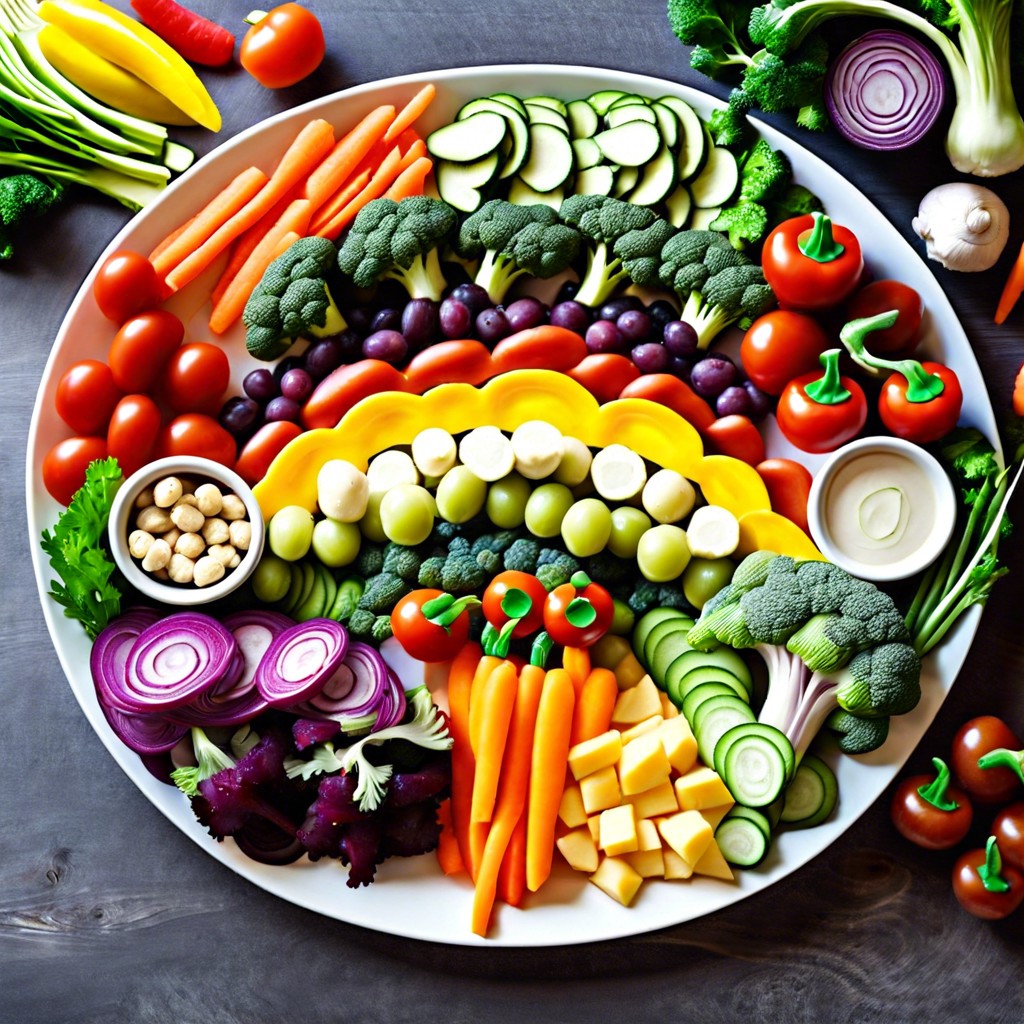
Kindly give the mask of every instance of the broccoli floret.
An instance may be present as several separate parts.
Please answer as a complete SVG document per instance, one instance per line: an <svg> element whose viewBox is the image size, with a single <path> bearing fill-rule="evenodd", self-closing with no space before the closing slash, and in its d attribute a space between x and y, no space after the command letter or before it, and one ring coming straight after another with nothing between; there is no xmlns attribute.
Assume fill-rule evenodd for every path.
<svg viewBox="0 0 1024 1024"><path fill-rule="evenodd" d="M626 582L634 573L635 565L607 551L603 551L586 559L584 567L587 574L592 580L608 587Z"/></svg>
<svg viewBox="0 0 1024 1024"><path fill-rule="evenodd" d="M658 585L642 579L629 595L626 603L638 618L658 606Z"/></svg>
<svg viewBox="0 0 1024 1024"><path fill-rule="evenodd" d="M734 89L729 95L727 105L712 112L708 125L714 141L719 146L740 146L748 137L752 130L747 115L753 104L752 97L741 89ZM698 51L704 48L696 47L691 55L691 65L694 69L710 75L712 71L705 71L700 65L705 57L702 53L698 58ZM710 54L711 66L715 65L714 56Z"/></svg>
<svg viewBox="0 0 1024 1024"><path fill-rule="evenodd" d="M905 643L883 643L857 654L842 671L838 684L836 698L840 707L852 714L864 717L877 717L903 714L913 709L920 699L920 659L912 647Z"/></svg>
<svg viewBox="0 0 1024 1024"><path fill-rule="evenodd" d="M475 557L478 563L488 576L492 576L498 573L502 567L502 556L493 550L484 550L477 553Z"/></svg>
<svg viewBox="0 0 1024 1024"><path fill-rule="evenodd" d="M384 556L384 546L368 543L364 541L361 546L353 568L355 572L366 580L379 574L383 570Z"/></svg>
<svg viewBox="0 0 1024 1024"><path fill-rule="evenodd" d="M740 199L749 201L764 202L778 194L789 184L792 172L789 160L781 151L774 150L766 140L758 139L740 163Z"/></svg>
<svg viewBox="0 0 1024 1024"><path fill-rule="evenodd" d="M14 250L9 231L24 221L42 215L61 200L64 192L63 186L55 182L50 184L31 174L23 173L0 178L0 259L7 260L13 258Z"/></svg>
<svg viewBox="0 0 1024 1024"><path fill-rule="evenodd" d="M504 530L493 533L480 535L471 543L470 554L477 555L485 551L489 551L499 555L504 554L512 544L520 538L518 532L513 530Z"/></svg>
<svg viewBox="0 0 1024 1024"><path fill-rule="evenodd" d="M680 318L693 326L697 333L699 350L706 350L714 339L727 327L735 323L745 330L754 320L773 306L775 301L774 294L765 280L760 266L748 262L742 265L728 266L717 272L711 273L700 290L693 290L686 296Z"/></svg>
<svg viewBox="0 0 1024 1024"><path fill-rule="evenodd" d="M790 184L776 197L767 204L769 226L774 227L786 220L823 210L823 205L818 197L805 187L798 184Z"/></svg>
<svg viewBox="0 0 1024 1024"><path fill-rule="evenodd" d="M444 201L424 196L410 196L398 202L384 198L371 201L358 213L338 254L338 266L359 287L370 287L380 279L395 279L405 287L411 298L425 298L439 301L446 284L440 265L439 250L456 229L457 212Z"/></svg>
<svg viewBox="0 0 1024 1024"><path fill-rule="evenodd" d="M840 708L831 713L824 723L836 737L839 749L845 753L854 754L868 753L880 747L888 736L890 721L888 717L867 718L859 717Z"/></svg>
<svg viewBox="0 0 1024 1024"><path fill-rule="evenodd" d="M467 553L450 553L443 566L441 577L441 589L449 593L458 595L472 593L483 587L488 575L475 557Z"/></svg>
<svg viewBox="0 0 1024 1024"><path fill-rule="evenodd" d="M347 624L347 629L351 636L360 639L368 639L371 635L376 616L372 611L362 608L357 608L350 617Z"/></svg>
<svg viewBox="0 0 1024 1024"><path fill-rule="evenodd" d="M724 233L728 237L730 244L736 249L741 250L761 242L768 232L768 215L766 210L760 203L752 201L742 201L730 206L724 207L709 226L712 230Z"/></svg>
<svg viewBox="0 0 1024 1024"><path fill-rule="evenodd" d="M391 623L391 618L389 614L381 614L376 616L370 631L370 638L374 644L379 645L392 637L393 633Z"/></svg>
<svg viewBox="0 0 1024 1024"><path fill-rule="evenodd" d="M795 109L797 124L812 131L823 131L829 123L823 97L823 86L828 60L828 46L820 36L812 36L798 49L784 58L776 54L763 51L757 52L743 77L742 90L763 110L772 114Z"/></svg>
<svg viewBox="0 0 1024 1024"><path fill-rule="evenodd" d="M464 536L460 535L452 538L448 545L448 551L450 555L461 555L472 556L472 546L470 541Z"/></svg>
<svg viewBox="0 0 1024 1024"><path fill-rule="evenodd" d="M546 590L550 591L569 582L574 573L578 570L578 564L574 559L566 560L560 559L538 567L535 575ZM573 568L570 562L575 564L576 568Z"/></svg>
<svg viewBox="0 0 1024 1024"><path fill-rule="evenodd" d="M657 606L662 607L685 609L692 608L678 585L663 584L659 586L657 594Z"/></svg>
<svg viewBox="0 0 1024 1024"><path fill-rule="evenodd" d="M383 571L377 575L367 578L366 586L357 608L372 612L376 615L390 613L401 598L412 589L409 583L392 573Z"/></svg>
<svg viewBox="0 0 1024 1024"><path fill-rule="evenodd" d="M556 211L544 204L520 205L493 198L464 220L459 232L457 250L462 257L480 260L474 279L476 284L483 288L495 304L501 303L514 282L526 274L536 278L549 278L566 269L577 257L581 243L580 234L574 227L561 221Z"/></svg>
<svg viewBox="0 0 1024 1024"><path fill-rule="evenodd" d="M453 539L462 535L463 531L462 524L454 523L437 517L430 539L431 544L435 542L447 548L450 543Z"/></svg>
<svg viewBox="0 0 1024 1024"><path fill-rule="evenodd" d="M529 538L521 538L514 541L504 553L503 563L506 570L520 571L532 574L537 572L540 547L537 541Z"/></svg>
<svg viewBox="0 0 1024 1024"><path fill-rule="evenodd" d="M559 215L562 220L580 230L587 253L587 264L574 300L588 306L600 306L630 275L625 260L641 275L647 270L647 261L656 257L662 246L675 230L648 208L606 196L594 195L574 195L565 199L560 206Z"/></svg>
<svg viewBox="0 0 1024 1024"><path fill-rule="evenodd" d="M685 297L692 291L703 287L711 273L710 263L716 265L718 260L729 260L729 266L741 259L725 237L718 232L706 230L685 230L678 232L666 242L661 251L660 283Z"/></svg>
<svg viewBox="0 0 1024 1024"><path fill-rule="evenodd" d="M417 580L422 560L415 550L390 541L384 548L382 571L386 573L391 573L403 580L411 583Z"/></svg>
<svg viewBox="0 0 1024 1024"><path fill-rule="evenodd" d="M432 589L442 589L443 572L446 556L433 556L422 560L417 580L420 586Z"/></svg>

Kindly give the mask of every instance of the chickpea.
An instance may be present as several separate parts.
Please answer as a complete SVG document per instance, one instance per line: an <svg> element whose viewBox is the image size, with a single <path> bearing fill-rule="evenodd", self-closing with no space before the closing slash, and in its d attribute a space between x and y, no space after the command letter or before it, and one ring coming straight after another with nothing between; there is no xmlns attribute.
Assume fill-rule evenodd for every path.
<svg viewBox="0 0 1024 1024"><path fill-rule="evenodd" d="M193 560L202 555L206 547L205 543L201 535L193 532L181 534L174 546L174 552Z"/></svg>
<svg viewBox="0 0 1024 1024"><path fill-rule="evenodd" d="M151 505L141 510L136 519L136 527L152 534L163 534L174 525L167 511L155 505Z"/></svg>
<svg viewBox="0 0 1024 1024"><path fill-rule="evenodd" d="M223 505L220 514L221 518L228 521L246 519L246 511L244 503L241 498L231 492L223 496Z"/></svg>
<svg viewBox="0 0 1024 1024"><path fill-rule="evenodd" d="M191 558L179 553L173 553L168 566L168 573L171 580L177 583L187 584L193 582L195 563Z"/></svg>
<svg viewBox="0 0 1024 1024"><path fill-rule="evenodd" d="M229 541L229 528L227 523L224 519L218 518L211 518L206 520L201 530L202 535L208 545L224 544Z"/></svg>
<svg viewBox="0 0 1024 1024"><path fill-rule="evenodd" d="M218 516L223 506L223 496L219 488L214 483L204 483L197 488L194 495L199 509L206 517Z"/></svg>
<svg viewBox="0 0 1024 1024"><path fill-rule="evenodd" d="M225 566L215 558L206 554L195 562L193 582L199 587L209 586L222 578L226 572Z"/></svg>
<svg viewBox="0 0 1024 1024"><path fill-rule="evenodd" d="M129 536L128 541L130 554L135 558L142 559L145 557L154 541L153 535L143 530L135 529Z"/></svg>
<svg viewBox="0 0 1024 1024"><path fill-rule="evenodd" d="M231 559L228 563L226 567L228 569L233 569L237 568L241 564L242 556L236 551Z"/></svg>
<svg viewBox="0 0 1024 1024"><path fill-rule="evenodd" d="M154 492L151 486L142 489L136 497L134 504L136 508L142 509L154 504Z"/></svg>
<svg viewBox="0 0 1024 1024"><path fill-rule="evenodd" d="M234 548L229 544L215 544L208 547L206 551L207 555L216 559L227 568L234 557L236 553Z"/></svg>
<svg viewBox="0 0 1024 1024"><path fill-rule="evenodd" d="M175 525L185 533L197 533L203 530L206 520L202 512L197 508L187 504L179 504L171 511L170 518Z"/></svg>
<svg viewBox="0 0 1024 1024"><path fill-rule="evenodd" d="M162 538L166 541L173 550L178 540L182 534L182 531L176 527L172 527L171 529L162 534Z"/></svg>
<svg viewBox="0 0 1024 1024"><path fill-rule="evenodd" d="M232 546L238 550L243 551L247 551L251 545L252 528L251 523L247 520L235 520L229 523L229 539Z"/></svg>
<svg viewBox="0 0 1024 1024"><path fill-rule="evenodd" d="M154 487L154 504L162 508L170 508L182 497L182 483L177 477L168 477L157 482Z"/></svg>
<svg viewBox="0 0 1024 1024"><path fill-rule="evenodd" d="M169 545L161 538L156 538L150 546L148 551L142 562L143 571L150 572L168 567L172 553Z"/></svg>
<svg viewBox="0 0 1024 1024"><path fill-rule="evenodd" d="M198 509L198 502L194 494L190 493L183 493L175 504L176 506L181 505L187 505Z"/></svg>

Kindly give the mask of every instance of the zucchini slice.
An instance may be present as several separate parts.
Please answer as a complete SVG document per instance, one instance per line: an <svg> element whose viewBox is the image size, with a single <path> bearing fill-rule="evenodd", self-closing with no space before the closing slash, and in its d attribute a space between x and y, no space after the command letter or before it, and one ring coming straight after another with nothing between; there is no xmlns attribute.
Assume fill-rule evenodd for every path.
<svg viewBox="0 0 1024 1024"><path fill-rule="evenodd" d="M483 199L483 191L497 176L501 155L496 151L475 162L466 164L442 160L436 161L434 171L439 197L461 212L470 213L479 208Z"/></svg>
<svg viewBox="0 0 1024 1024"><path fill-rule="evenodd" d="M677 184L676 160L673 151L664 141L655 156L641 170L640 178L628 197L629 201L635 204L646 206L653 206L665 199Z"/></svg>
<svg viewBox="0 0 1024 1024"><path fill-rule="evenodd" d="M601 164L602 156L600 149L591 137L584 137L580 138L573 138L571 142L574 154L576 171L582 171Z"/></svg>
<svg viewBox="0 0 1024 1024"><path fill-rule="evenodd" d="M504 116L492 111L482 110L460 121L455 121L435 130L427 137L426 144L428 151L436 159L469 164L474 163L495 152L506 135L508 122Z"/></svg>
<svg viewBox="0 0 1024 1024"><path fill-rule="evenodd" d="M566 132L551 124L534 122L529 125L530 148L528 158L518 172L519 178L530 188L539 193L548 193L565 184L572 174L574 166L574 153Z"/></svg>
<svg viewBox="0 0 1024 1024"><path fill-rule="evenodd" d="M525 104L527 111L527 117L530 124L546 124L557 128L567 136L569 135L569 125L567 120L563 115L547 106L539 105L528 100Z"/></svg>
<svg viewBox="0 0 1024 1024"><path fill-rule="evenodd" d="M604 163L582 169L578 172L575 179L574 192L580 195L610 195L614 184L614 175L610 167Z"/></svg>
<svg viewBox="0 0 1024 1024"><path fill-rule="evenodd" d="M685 228L689 221L693 204L689 191L684 184L678 184L665 200L667 218L676 228Z"/></svg>
<svg viewBox="0 0 1024 1024"><path fill-rule="evenodd" d="M785 792L785 800L780 820L793 828L808 828L822 823L831 815L838 801L838 790L836 778L830 766L815 755L805 754Z"/></svg>
<svg viewBox="0 0 1024 1024"><path fill-rule="evenodd" d="M594 138L608 161L626 167L638 168L653 158L661 144L661 135L656 126L645 121L634 120L600 132Z"/></svg>
<svg viewBox="0 0 1024 1024"><path fill-rule="evenodd" d="M529 96L524 100L524 104L529 105L545 106L555 111L564 117L567 115L567 106L565 102L555 97L544 95Z"/></svg>
<svg viewBox="0 0 1024 1024"><path fill-rule="evenodd" d="M603 116L615 101L620 99L627 95L623 90L601 90L592 94L585 99L590 104L598 115Z"/></svg>
<svg viewBox="0 0 1024 1024"><path fill-rule="evenodd" d="M522 117L526 118L527 112L522 100L513 94L506 92L498 92L490 95L490 99L495 99L505 103L517 110Z"/></svg>
<svg viewBox="0 0 1024 1024"><path fill-rule="evenodd" d="M606 128L612 128L631 121L644 121L655 126L657 122L657 115L652 108L642 103L631 103L612 107L605 116L604 120Z"/></svg>
<svg viewBox="0 0 1024 1024"><path fill-rule="evenodd" d="M568 103L566 107L566 114L570 129L571 138L577 139L590 138L598 131L600 124L599 116L593 107L585 100L576 99Z"/></svg>
<svg viewBox="0 0 1024 1024"><path fill-rule="evenodd" d="M735 156L728 150L722 147L712 146L708 153L706 162L702 170L692 181L689 186L694 203L698 208L707 209L725 206L733 196L739 184L740 172Z"/></svg>

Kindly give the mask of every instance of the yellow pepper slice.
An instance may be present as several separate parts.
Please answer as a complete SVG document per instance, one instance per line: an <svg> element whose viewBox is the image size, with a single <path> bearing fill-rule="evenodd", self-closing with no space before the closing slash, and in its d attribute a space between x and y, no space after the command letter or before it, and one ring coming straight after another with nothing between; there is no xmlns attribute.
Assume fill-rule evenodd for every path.
<svg viewBox="0 0 1024 1024"><path fill-rule="evenodd" d="M386 449L409 444L422 429L436 425L456 435L482 425L494 425L509 433L527 420L542 419L593 448L621 443L657 466L674 470L699 483L707 499L728 509L741 521L741 542L799 557L821 557L813 543L794 524L771 511L767 491L754 468L726 456L704 456L701 438L695 428L671 409L643 399L616 400L601 406L588 391L564 374L546 370L520 370L501 375L479 388L466 384L443 384L421 396L387 391L360 401L334 428L309 431L294 440L280 453L254 491L266 519L284 506L297 504L313 510L317 500L316 478L320 467L330 459L344 459L364 470L373 456Z"/></svg>

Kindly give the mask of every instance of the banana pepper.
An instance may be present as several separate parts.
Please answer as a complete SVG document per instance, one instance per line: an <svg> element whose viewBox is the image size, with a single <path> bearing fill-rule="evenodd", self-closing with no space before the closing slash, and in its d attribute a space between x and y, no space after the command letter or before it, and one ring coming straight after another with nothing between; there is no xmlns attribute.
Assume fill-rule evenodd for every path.
<svg viewBox="0 0 1024 1024"><path fill-rule="evenodd" d="M265 519L286 505L301 505L313 511L317 501L316 479L320 467L329 459L345 459L364 471L372 457L385 449L409 444L420 431L433 425L456 435L482 425L494 425L509 433L526 421L541 419L596 449L618 442L659 467L673 469L698 484L707 502L725 507L739 519L741 530L741 555L753 550L769 550L804 558L822 558L813 542L791 521L771 511L767 490L756 470L743 462L726 456L704 456L700 435L690 423L663 405L640 399L619 399L601 406L582 386L564 374L546 370L522 370L502 374L479 388L466 384L445 384L420 395L384 391L360 401L335 427L310 430L289 443L254 489Z"/></svg>

